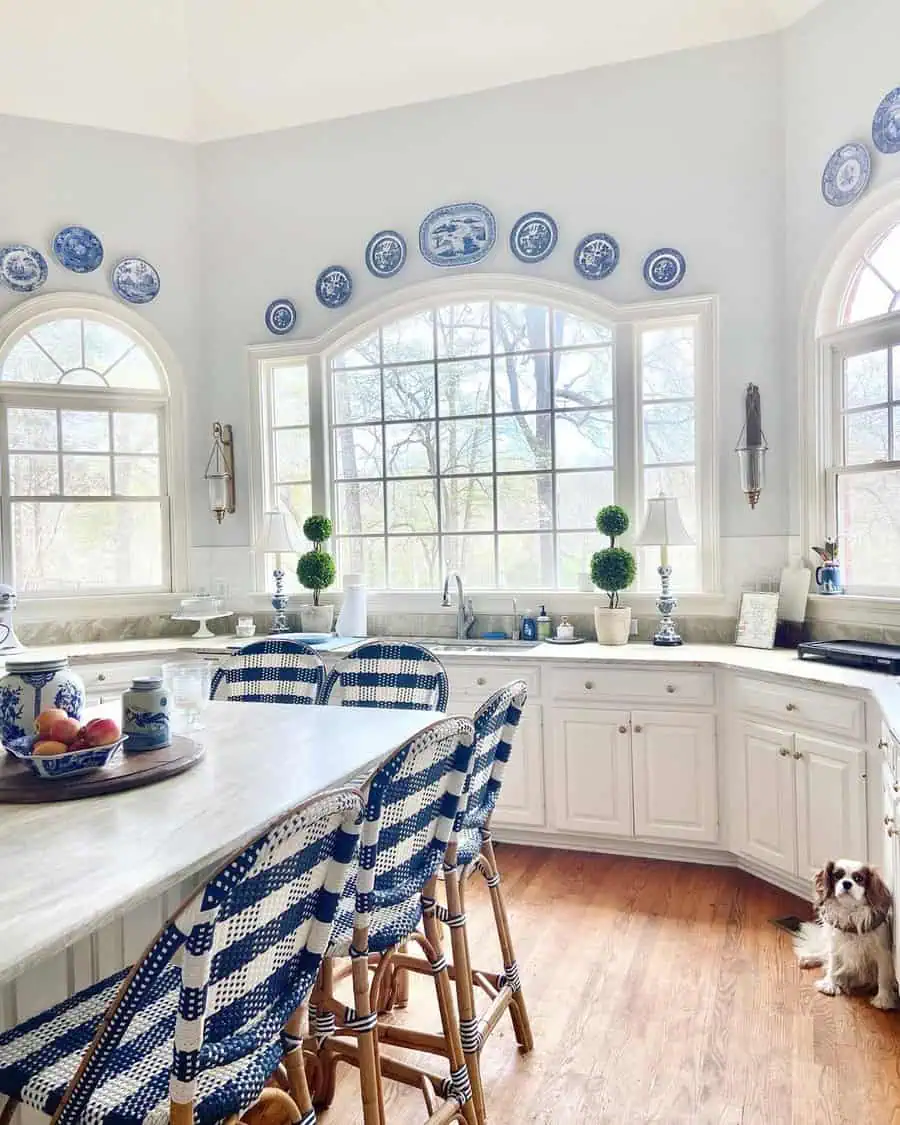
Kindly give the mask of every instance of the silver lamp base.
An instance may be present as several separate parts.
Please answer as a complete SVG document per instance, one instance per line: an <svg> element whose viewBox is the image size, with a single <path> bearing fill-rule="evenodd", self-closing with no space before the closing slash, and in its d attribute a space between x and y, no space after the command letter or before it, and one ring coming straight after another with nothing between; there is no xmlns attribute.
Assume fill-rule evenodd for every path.
<svg viewBox="0 0 900 1125"><path fill-rule="evenodd" d="M683 642L675 627L675 624L671 616L677 606L677 600L671 592L670 581L672 570L670 566L660 566L657 571L660 577L661 591L656 603L660 615L660 619L657 630L652 639L653 645L666 646L680 646Z"/></svg>
<svg viewBox="0 0 900 1125"><path fill-rule="evenodd" d="M272 598L272 605L275 612L272 627L270 631L273 634L285 633L290 631L286 613L288 598L284 591L284 580L285 574L282 569L278 568L273 571L275 582L275 593Z"/></svg>

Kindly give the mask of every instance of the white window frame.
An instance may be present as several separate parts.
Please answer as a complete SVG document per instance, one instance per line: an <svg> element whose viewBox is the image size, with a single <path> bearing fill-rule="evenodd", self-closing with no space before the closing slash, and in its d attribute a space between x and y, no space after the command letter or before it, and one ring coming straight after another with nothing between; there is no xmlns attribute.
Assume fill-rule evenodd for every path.
<svg viewBox="0 0 900 1125"><path fill-rule="evenodd" d="M36 621L82 616L106 617L145 612L167 612L178 605L179 593L187 590L187 502L184 445L183 379L176 358L158 331L140 315L101 295L77 293L54 293L28 299L0 318L0 366L20 338L43 323L68 318L96 320L125 333L143 348L160 374L163 391L66 386L64 394L56 384L0 383L0 398L9 406L28 406L61 409L97 409L110 412L142 410L160 415L160 477L164 538L164 588L155 589L112 588L83 594L24 593L18 598L21 618ZM4 485L0 511L0 573L3 581L12 581L11 511L8 496L8 468L4 452L2 468Z"/></svg>
<svg viewBox="0 0 900 1125"><path fill-rule="evenodd" d="M333 356L382 325L443 302L485 299L535 302L561 308L590 320L608 323L614 330L615 407L615 464L620 502L627 504L634 521L625 545L636 535L642 521L644 499L640 494L640 438L637 421L640 404L639 340L641 330L691 321L695 329L695 379L696 433L700 567L703 589L679 597L683 611L706 609L721 598L719 563L719 524L716 461L718 302L714 295L619 305L574 286L558 282L502 275L468 275L425 282L397 292L349 315L323 336L248 347L253 452L251 481L252 533L255 542L263 513L274 505L264 450L264 377L271 367L296 362L308 365L313 509L324 512L330 511L330 484L328 399L325 382ZM381 591L369 600L374 607L425 606L435 603L432 591ZM511 596L544 600L539 591L504 589L475 590L480 609L507 609ZM556 589L545 594L548 608L582 602L593 605L598 594ZM656 595L632 589L622 600L634 606L652 608ZM254 554L254 580L256 592L267 590L266 560Z"/></svg>

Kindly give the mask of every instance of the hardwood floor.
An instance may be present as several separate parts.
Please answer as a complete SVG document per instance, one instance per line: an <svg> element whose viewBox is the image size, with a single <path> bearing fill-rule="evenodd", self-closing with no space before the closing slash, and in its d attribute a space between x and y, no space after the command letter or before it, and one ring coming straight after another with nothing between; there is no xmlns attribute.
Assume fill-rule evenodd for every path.
<svg viewBox="0 0 900 1125"><path fill-rule="evenodd" d="M825 998L812 988L817 973L799 971L787 937L770 924L770 918L794 912L807 917L808 907L787 894L734 870L500 845L498 851L518 961L535 1036L535 1052L523 1058L517 1052L508 1017L497 1027L482 1056L490 1125L581 1125L900 1125L900 1013L876 1012L864 998ZM479 968L498 968L486 896L473 879L467 909L472 948ZM336 1102L320 1116L321 1125L360 1123L357 1072L341 1068ZM424 1119L424 1104L415 1090L386 1084L389 1125L416 1125ZM413 977L408 1017L421 1026L436 1020L431 983Z"/></svg>

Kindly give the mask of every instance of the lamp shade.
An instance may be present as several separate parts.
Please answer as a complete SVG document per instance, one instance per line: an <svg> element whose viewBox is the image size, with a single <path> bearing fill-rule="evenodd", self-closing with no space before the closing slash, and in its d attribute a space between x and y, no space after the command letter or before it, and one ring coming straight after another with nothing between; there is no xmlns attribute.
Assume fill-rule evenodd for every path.
<svg viewBox="0 0 900 1125"><path fill-rule="evenodd" d="M270 554L296 551L298 540L296 534L296 526L293 520L281 511L271 511L264 514L261 530L255 545L257 551Z"/></svg>
<svg viewBox="0 0 900 1125"><path fill-rule="evenodd" d="M644 524L634 544L638 546L675 546L692 545L694 541L683 524L676 497L658 496L648 500Z"/></svg>

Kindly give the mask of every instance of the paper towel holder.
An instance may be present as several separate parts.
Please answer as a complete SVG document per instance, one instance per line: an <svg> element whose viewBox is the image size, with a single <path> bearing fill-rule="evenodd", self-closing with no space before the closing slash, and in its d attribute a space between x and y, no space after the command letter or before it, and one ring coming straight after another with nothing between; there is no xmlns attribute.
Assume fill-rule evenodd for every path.
<svg viewBox="0 0 900 1125"><path fill-rule="evenodd" d="M751 509L755 509L765 482L766 455L768 447L761 421L761 400L759 388L756 384L750 383L746 386L744 405L744 423L735 450L739 459L742 490L747 497Z"/></svg>

